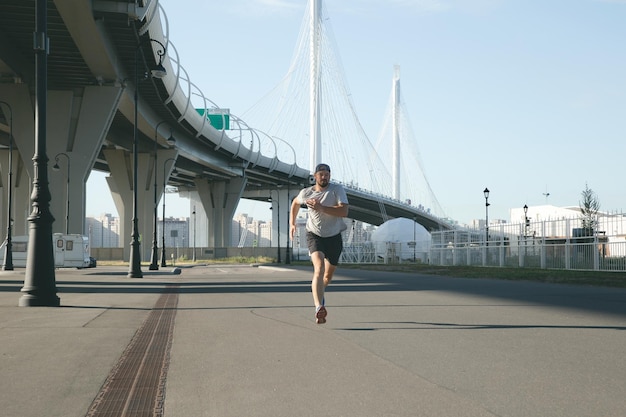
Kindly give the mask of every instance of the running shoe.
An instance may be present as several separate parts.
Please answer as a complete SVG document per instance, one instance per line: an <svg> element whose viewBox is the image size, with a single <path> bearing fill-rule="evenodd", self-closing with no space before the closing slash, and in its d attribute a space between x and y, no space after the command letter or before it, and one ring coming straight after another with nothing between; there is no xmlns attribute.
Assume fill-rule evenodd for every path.
<svg viewBox="0 0 626 417"><path fill-rule="evenodd" d="M316 310L316 323L318 324L322 324L326 323L326 321L327 311L323 305L320 305Z"/></svg>

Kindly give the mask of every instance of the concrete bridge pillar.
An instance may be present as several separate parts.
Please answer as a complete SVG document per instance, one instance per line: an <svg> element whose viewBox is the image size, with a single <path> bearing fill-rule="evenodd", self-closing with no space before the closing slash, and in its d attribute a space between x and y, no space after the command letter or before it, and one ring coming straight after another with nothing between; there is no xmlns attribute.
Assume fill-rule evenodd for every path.
<svg viewBox="0 0 626 417"><path fill-rule="evenodd" d="M232 178L227 181L214 181L210 182L205 179L198 178L195 182L199 200L208 221L206 225L208 237L208 247L228 247L233 246L232 242L231 229L232 220L236 209L247 182L247 178L243 177L237 178ZM198 208L196 208L196 215L198 215ZM197 231L198 235L202 232Z"/></svg>
<svg viewBox="0 0 626 417"><path fill-rule="evenodd" d="M168 179L174 165L170 162L164 167L164 162L171 158L176 158L178 151L174 149L161 149L157 151L156 165L153 153L149 154L149 166L145 172L146 178L146 183L139 181L140 189L143 188L143 193L146 197L143 203L143 209L139 211L139 230L142 237L141 244L142 261L151 261L151 249L153 244L154 230L154 211L155 207L154 200L155 185L156 183L156 190L157 218L163 214L158 210L158 206L164 191L164 174ZM123 241L125 245L131 243L130 235L132 231L132 224L131 222L128 231L128 238ZM132 221L132 192L128 212ZM161 240L157 240L157 247L161 249ZM132 187L132 175L130 183ZM141 209L142 204L138 205ZM141 162L139 167L142 168Z"/></svg>
<svg viewBox="0 0 626 417"><path fill-rule="evenodd" d="M56 220L53 225L53 232L64 232L85 234L86 182L93 167L116 111L122 90L118 87L105 87L93 86L77 91L49 91L48 96L48 114L47 145L49 178L52 197L51 210ZM59 167L58 171L51 171L56 163ZM68 200L70 204L68 213L67 206Z"/></svg>
<svg viewBox="0 0 626 417"><path fill-rule="evenodd" d="M177 151L173 149L157 150L157 163L155 171L154 153L138 153L138 183L137 198L138 228L140 233L141 253L142 262L150 261L153 234L154 210L154 179L156 174L157 194L157 203L159 202L163 193L163 184L164 174L169 176L171 163L165 173L162 161L176 157ZM124 150L116 149L105 149L103 152L110 169L110 174L106 179L120 218L120 239L124 249L123 254L125 262L129 260L132 228L133 206L133 180L132 153Z"/></svg>
<svg viewBox="0 0 626 417"><path fill-rule="evenodd" d="M13 235L28 235L28 224L27 219L30 214L31 208L30 196L32 187L32 179L34 147L34 105L28 84L0 84L0 100L7 102L11 107L13 119L14 152L13 165L13 208L12 215L14 222ZM8 190L4 184L8 184L8 151L5 151L2 161L3 194L8 198ZM6 230L6 205L2 207L2 218L3 230Z"/></svg>
<svg viewBox="0 0 626 417"><path fill-rule="evenodd" d="M27 218L30 212L30 196L31 184L25 168L24 163L18 151L14 147L12 161L12 207L11 214L13 221L12 232L12 236L23 236L28 235L28 231ZM8 206L9 162L9 151L8 149L0 151L0 162L2 193L0 196L0 237L6 237L8 214Z"/></svg>
<svg viewBox="0 0 626 417"><path fill-rule="evenodd" d="M80 90L48 91L47 116L46 148L48 159L48 172L49 187L51 194L50 209L54 217L53 232L66 232L84 234L86 182L116 111L122 90L118 87L91 86ZM34 106L28 86L24 84L0 85L0 97L12 105L14 116L14 129L15 144L24 163L17 168L25 168L29 177L33 179L34 131ZM16 207L22 208L24 193L21 189L16 189ZM18 209L16 213L16 234L20 227L22 210ZM24 187L22 178L16 178L14 168L14 180L19 187ZM59 172L51 172L58 154ZM16 157L12 161L16 168ZM30 195L27 202L30 206Z"/></svg>
<svg viewBox="0 0 626 417"><path fill-rule="evenodd" d="M130 261L130 252L131 234L133 230L132 222L133 216L133 156L131 152L119 149L106 149L102 151L109 167L110 174L106 179L115 205L120 218L120 242L123 246L123 261ZM147 256L146 247L147 241L149 248L150 234L146 237L144 227L145 223L151 224L151 218L140 217L144 212L144 206L152 200L152 196L147 193L147 188L150 183L148 173L153 163L149 153L138 153L138 174L137 207L138 227L140 234L141 252L141 260L145 261Z"/></svg>
<svg viewBox="0 0 626 417"><path fill-rule="evenodd" d="M298 189L289 189L285 187L280 187L269 191L271 200L272 218L272 223L271 246L275 247L286 248L289 241L289 223L291 196L296 196L300 190ZM280 261L284 261L282 257Z"/></svg>

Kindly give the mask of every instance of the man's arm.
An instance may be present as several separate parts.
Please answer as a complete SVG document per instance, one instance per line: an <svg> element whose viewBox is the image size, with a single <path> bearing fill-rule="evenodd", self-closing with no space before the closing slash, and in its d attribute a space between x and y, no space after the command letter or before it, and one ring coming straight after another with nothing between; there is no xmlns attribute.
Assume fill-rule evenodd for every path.
<svg viewBox="0 0 626 417"><path fill-rule="evenodd" d="M310 199L306 202L309 209L316 210L323 213L338 217L347 217L349 209L349 205L340 202L333 206L325 206L321 204L319 200L315 199Z"/></svg>
<svg viewBox="0 0 626 417"><path fill-rule="evenodd" d="M314 208L317 210L324 213L338 217L347 217L349 210L349 205L341 203L334 206L324 206L319 204Z"/></svg>
<svg viewBox="0 0 626 417"><path fill-rule="evenodd" d="M298 196L294 198L291 205L290 216L290 234L292 241L294 237L296 229L296 219L300 209L300 204L298 200Z"/></svg>
<svg viewBox="0 0 626 417"><path fill-rule="evenodd" d="M335 193L337 203L332 206L325 206L321 204L319 200L315 199L310 199L306 201L307 206L311 209L319 211L326 214L338 217L347 217L349 210L349 206L347 197L344 188L340 186L336 186L333 192Z"/></svg>

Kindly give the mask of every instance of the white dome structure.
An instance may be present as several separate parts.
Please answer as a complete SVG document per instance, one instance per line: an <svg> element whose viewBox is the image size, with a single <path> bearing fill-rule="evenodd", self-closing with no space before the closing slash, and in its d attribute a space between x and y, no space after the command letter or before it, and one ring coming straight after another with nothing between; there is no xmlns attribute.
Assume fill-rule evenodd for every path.
<svg viewBox="0 0 626 417"><path fill-rule="evenodd" d="M429 253L431 244L431 235L423 226L411 219L405 218L397 218L388 221L379 226L372 234L371 241L373 242L377 256L385 258L385 262L396 262L414 259L421 262L428 262Z"/></svg>

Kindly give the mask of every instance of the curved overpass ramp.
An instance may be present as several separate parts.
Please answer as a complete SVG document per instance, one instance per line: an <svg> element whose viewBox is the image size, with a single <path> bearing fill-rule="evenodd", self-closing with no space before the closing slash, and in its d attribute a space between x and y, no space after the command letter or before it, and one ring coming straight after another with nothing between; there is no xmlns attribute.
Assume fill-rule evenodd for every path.
<svg viewBox="0 0 626 417"><path fill-rule="evenodd" d="M68 143L53 144L61 151L78 153L79 144L83 146L82 156L85 161L82 199L72 197L72 201L84 201L84 184L91 169L112 172L111 155L117 152L126 155L132 150L135 110L137 114L138 150L147 158L154 154L175 155L176 171L163 172L163 181L171 185L194 190L199 183L230 182L245 179L240 196L260 199L258 190L268 190L284 184L294 190L308 183L310 171L295 164L295 150L285 141L272 138L248 125L236 116L219 110L219 106L208 99L189 79L174 45L169 41L166 17L156 1L107 0L79 1L56 0L48 2L48 34L51 46L48 62L48 90L68 92L75 110L68 123ZM34 91L34 61L31 56L35 2L30 0L0 4L0 100L15 103L11 92L17 89ZM450 228L447 223L414 207L360 190L347 188L351 204L350 217L371 224L381 224L386 218L403 217L414 218L429 230ZM104 117L102 134L86 139L75 126L90 115L80 107L91 91L110 90L111 108ZM144 70L161 61L160 43L166 47L163 63L168 75L161 79L143 77ZM230 118L230 129L216 128L207 117L199 115L198 108L205 113L216 112ZM17 143L24 164L28 170L31 153L27 139ZM8 129L0 129L0 145L8 146ZM146 181L146 189L159 174L158 166ZM0 111L0 126L9 126L6 114ZM177 141L173 149L167 141L170 135ZM15 123L28 123L23 114Z"/></svg>

